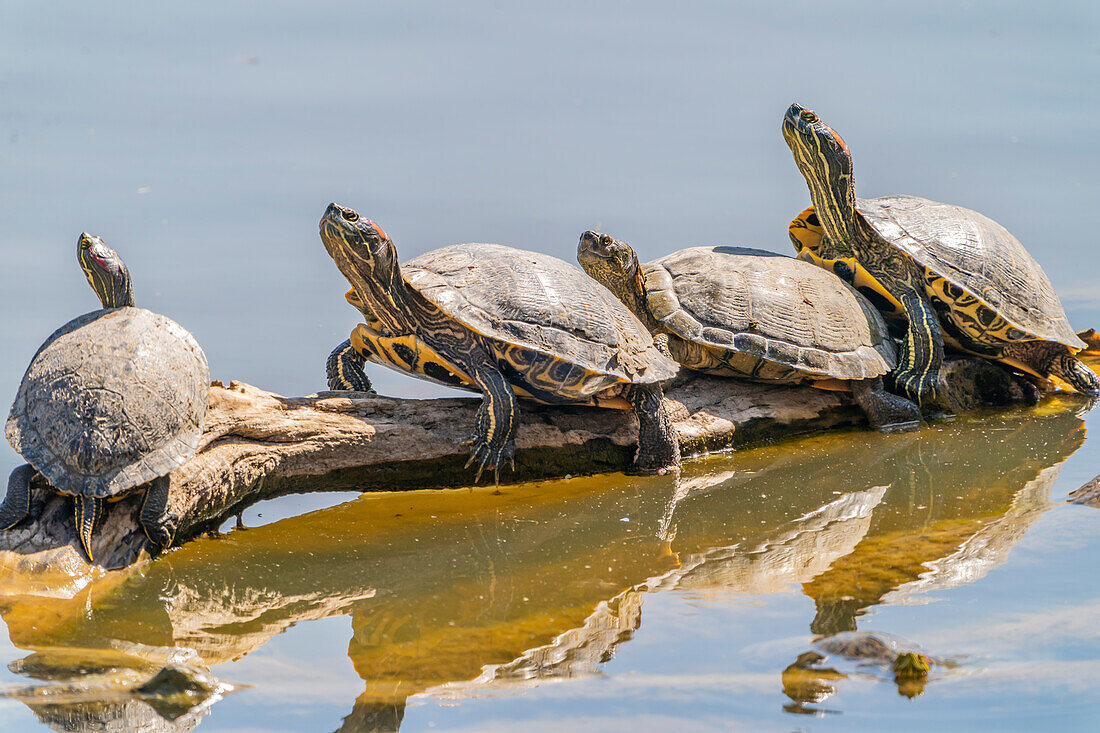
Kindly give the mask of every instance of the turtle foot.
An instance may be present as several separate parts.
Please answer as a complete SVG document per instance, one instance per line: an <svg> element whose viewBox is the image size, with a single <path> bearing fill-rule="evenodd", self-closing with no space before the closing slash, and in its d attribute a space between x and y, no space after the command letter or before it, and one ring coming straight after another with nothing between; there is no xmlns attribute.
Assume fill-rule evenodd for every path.
<svg viewBox="0 0 1100 733"><path fill-rule="evenodd" d="M28 463L14 469L9 478L7 493L0 507L0 530L10 529L18 525L26 519L30 512L30 483L35 473L34 469Z"/></svg>
<svg viewBox="0 0 1100 733"><path fill-rule="evenodd" d="M171 546L177 526L177 519L168 510L170 480L168 476L162 476L152 481L146 491L139 520L147 538L150 555L155 557Z"/></svg>
<svg viewBox="0 0 1100 733"><path fill-rule="evenodd" d="M462 443L471 447L471 455L463 468L468 468L476 463L477 468L474 480L475 485L479 483L483 472L487 469L492 470L494 478L494 484L499 486L499 470L506 463L515 471L514 455L515 451L514 440L510 438L494 446L491 441L482 439L475 435Z"/></svg>
<svg viewBox="0 0 1100 733"><path fill-rule="evenodd" d="M920 427L922 417L921 410L914 402L886 391L880 378L870 380L859 380L852 383L853 396L867 417L872 428L881 432L901 432L914 430Z"/></svg>

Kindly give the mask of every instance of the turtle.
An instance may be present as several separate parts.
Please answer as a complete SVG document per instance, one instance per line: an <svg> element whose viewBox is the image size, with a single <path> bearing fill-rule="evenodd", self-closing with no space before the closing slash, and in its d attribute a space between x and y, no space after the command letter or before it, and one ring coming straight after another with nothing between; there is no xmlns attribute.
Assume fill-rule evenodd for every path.
<svg viewBox="0 0 1100 733"><path fill-rule="evenodd" d="M920 408L908 400L885 391L882 378L896 366L896 348L881 315L864 297L837 277L798 259L763 250L726 246L702 246L679 250L642 265L631 246L606 234L586 230L580 237L577 258L587 273L617 296L655 334L659 348L687 368L715 375L850 391L873 426L881 430L915 426L921 421Z"/></svg>
<svg viewBox="0 0 1100 733"><path fill-rule="evenodd" d="M1060 379L1081 394L1100 395L1100 378L1074 355L1087 346L1073 331L1057 296L1043 270L1016 238L995 221L968 209L904 194L856 200L850 150L842 138L812 111L792 103L783 120L782 133L808 186L813 205L791 221L788 232L800 257L837 273L872 297L888 317L906 323L895 380L900 390L921 403L937 401L937 380L945 343L962 351L1002 363L1034 377Z"/></svg>
<svg viewBox="0 0 1100 733"><path fill-rule="evenodd" d="M679 467L679 446L664 406L662 384L677 375L679 365L658 351L644 325L615 298L575 266L549 255L488 243L457 244L428 252L399 265L395 244L381 227L349 208L330 203L320 222L320 235L326 249L355 292L349 297L366 319L351 332L350 350L342 343L328 359L342 362L341 370L329 370L330 389L357 389L358 382L346 383L338 374L354 374L366 359L434 382L483 393L476 416L468 466L477 462L476 484L485 469L492 470L496 481L504 461L514 466L514 440L518 418L517 397L545 404L591 405L634 410L639 420L639 440L632 470L640 474L665 472Z"/></svg>
<svg viewBox="0 0 1100 733"><path fill-rule="evenodd" d="M917 645L889 633L870 631L842 632L814 640L811 650L802 653L782 673L784 692L798 703L821 702L837 690L828 682L849 677L849 673L842 671L846 665L855 673L889 673L897 685L899 693L911 698L922 693L932 669L936 666L947 668L954 667L955 662L926 655Z"/></svg>
<svg viewBox="0 0 1100 733"><path fill-rule="evenodd" d="M56 330L37 351L23 377L6 423L6 438L28 463L13 470L0 511L0 529L11 529L29 515L31 484L73 497L77 535L89 560L95 562L90 540L107 503L144 490L140 521L154 556L170 546L176 525L168 510L169 473L190 458L197 448L208 403L209 367L203 351L190 333L167 317L135 306L130 273L122 259L98 237L84 232L78 238L77 259L103 308L80 316Z"/></svg>

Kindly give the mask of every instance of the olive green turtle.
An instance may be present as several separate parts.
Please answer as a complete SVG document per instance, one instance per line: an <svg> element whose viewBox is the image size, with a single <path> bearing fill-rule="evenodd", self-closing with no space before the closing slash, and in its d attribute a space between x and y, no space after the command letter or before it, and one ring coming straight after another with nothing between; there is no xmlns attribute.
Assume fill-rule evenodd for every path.
<svg viewBox="0 0 1100 733"><path fill-rule="evenodd" d="M37 351L18 390L6 426L6 439L29 463L15 469L9 479L7 495L0 507L0 529L10 529L29 513L32 482L73 498L77 535L90 560L94 561L91 542L96 523L103 513L105 503L145 490L140 519L154 554L170 545L176 526L168 510L169 473L193 455L198 443L208 402L209 370L205 355L190 333L169 318L134 306L130 274L122 259L99 238L85 233L78 240L77 255L81 268L104 308L77 317L54 332Z"/></svg>
<svg viewBox="0 0 1100 733"><path fill-rule="evenodd" d="M348 381L340 376L361 373L364 359L446 385L482 392L483 398L475 419L470 463L477 462L477 481L485 468L497 474L502 463L513 461L519 397L546 404L576 404L633 409L639 420L639 443L633 469L645 474L679 466L679 447L662 401L661 383L676 375L678 366L656 349L644 325L607 291L574 266L551 256L493 244L459 244L432 251L399 265L396 247L381 227L348 208L331 204L319 222L323 245L354 289L348 299L366 318L329 357L329 386L333 389L360 389L363 380Z"/></svg>
<svg viewBox="0 0 1100 733"><path fill-rule="evenodd" d="M587 273L615 294L655 334L659 346L684 367L710 374L851 391L874 427L885 430L918 424L921 416L917 405L885 391L881 378L896 366L896 348L881 315L865 298L838 278L804 261L761 250L724 246L687 248L642 265L632 247L608 235L586 230L578 245L578 260Z"/></svg>
<svg viewBox="0 0 1100 733"><path fill-rule="evenodd" d="M897 685L899 693L910 698L922 693L934 666L946 668L955 667L954 662L925 655L917 645L887 633L850 631L843 632L817 639L812 645L812 649L803 653L782 672L784 693L799 703L820 702L836 691L831 682L848 677L852 674L878 676L889 674Z"/></svg>
<svg viewBox="0 0 1100 733"><path fill-rule="evenodd" d="M1100 378L1074 355L1086 345L1072 330L1058 297L1040 266L1015 237L994 221L974 211L909 195L856 200L851 154L843 139L813 112L794 103L784 117L783 134L808 185L813 205L793 220L788 230L800 257L839 274L874 299L887 315L902 318L907 326L894 379L901 390L919 402L934 401L944 343L1042 378L1056 377L1083 394L1100 394Z"/></svg>

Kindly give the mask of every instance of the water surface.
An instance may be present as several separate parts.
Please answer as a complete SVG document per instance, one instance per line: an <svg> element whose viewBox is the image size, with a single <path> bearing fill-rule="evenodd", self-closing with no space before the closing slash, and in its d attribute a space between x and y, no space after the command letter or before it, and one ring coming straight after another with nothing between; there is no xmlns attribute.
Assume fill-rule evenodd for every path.
<svg viewBox="0 0 1100 733"><path fill-rule="evenodd" d="M214 376L299 395L323 388L323 359L357 321L341 297L346 285L320 245L315 224L329 200L352 205L384 225L405 257L459 241L495 241L572 258L580 231L597 226L635 245L645 259L695 244L735 244L789 252L785 224L808 200L778 129L790 101L812 106L842 133L854 152L859 196L910 193L972 207L1007 225L1040 261L1080 329L1100 323L1095 279L1100 257L1086 225L1096 197L1100 15L1094 3L1064 3L1056 13L1031 3L925 3L918 9L840 1L717 8L701 3L559 3L541 10L504 4L198 3L176 6L7 3L0 18L0 398L10 399L34 350L55 327L97 305L72 256L80 230L101 234L131 265L138 302L189 327L206 349ZM728 729L939 727L1087 729L1097 712L1098 512L1058 502L1100 470L1100 456L1072 399L961 420L896 437L846 431L688 463L682 481L602 477L483 490L385 496L292 498L248 512L252 529L194 543L137 572L91 584L72 598L5 596L0 685L33 684L106 663L139 667L179 653L246 687L214 705L198 721L201 730L401 730ZM835 681L827 698L813 703L784 694L781 673L819 634L853 628L893 632L960 662L911 700L874 674ZM0 726L15 731L97 725L124 715L111 706L53 709L0 701ZM442 391L379 369L371 374L382 392L406 397ZM1 445L0 473L19 460Z"/></svg>

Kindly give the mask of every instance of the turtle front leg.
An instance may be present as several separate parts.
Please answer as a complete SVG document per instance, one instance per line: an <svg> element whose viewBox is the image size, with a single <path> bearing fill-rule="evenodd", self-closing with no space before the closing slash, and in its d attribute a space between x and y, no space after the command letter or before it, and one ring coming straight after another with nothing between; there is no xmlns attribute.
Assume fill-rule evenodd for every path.
<svg viewBox="0 0 1100 733"><path fill-rule="evenodd" d="M670 418L663 404L663 390L659 384L634 384L627 387L624 396L631 404L639 420L639 436L638 447L631 473L644 474L662 474L679 468L681 458L678 440Z"/></svg>
<svg viewBox="0 0 1100 733"><path fill-rule="evenodd" d="M489 469L493 470L495 483L499 483L499 468L506 461L514 468L514 441L518 420L518 409L516 397L510 385L493 362L485 356L461 360L477 363L456 363L470 375L483 393L483 399L475 417L474 434L463 444L471 446L471 455L466 467L476 462L478 467L474 483L478 482L483 471Z"/></svg>
<svg viewBox="0 0 1100 733"><path fill-rule="evenodd" d="M908 326L906 337L902 340L898 365L893 374L896 386L911 399L922 406L935 404L937 397L937 382L943 359L943 339L937 315L929 301L923 294L911 290L902 294L899 300L905 310Z"/></svg>
<svg viewBox="0 0 1100 733"><path fill-rule="evenodd" d="M93 534L99 519L104 511L104 501L95 497L78 495L73 497L75 526L81 545L84 550L89 561L95 563L91 543Z"/></svg>
<svg viewBox="0 0 1100 733"><path fill-rule="evenodd" d="M29 513L31 496L30 483L36 472L28 463L15 468L9 477L7 493L0 507L0 530L6 530L15 526L25 519Z"/></svg>
<svg viewBox="0 0 1100 733"><path fill-rule="evenodd" d="M176 519L168 512L168 503L170 483L169 476L165 475L153 480L147 486L140 515L140 522L148 540L150 553L154 557L160 554L171 545L176 528Z"/></svg>
<svg viewBox="0 0 1100 733"><path fill-rule="evenodd" d="M330 353L326 364L327 382L330 390L347 390L374 393L372 383L365 373L364 368L366 361L353 346L349 338L341 343Z"/></svg>

